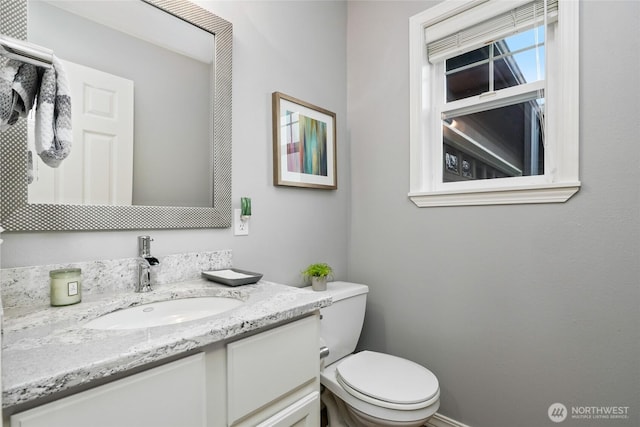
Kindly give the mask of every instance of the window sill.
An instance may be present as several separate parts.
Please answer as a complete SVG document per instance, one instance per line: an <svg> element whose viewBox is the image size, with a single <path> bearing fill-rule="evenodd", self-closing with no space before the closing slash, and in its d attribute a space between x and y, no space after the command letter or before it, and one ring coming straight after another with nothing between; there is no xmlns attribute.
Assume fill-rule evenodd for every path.
<svg viewBox="0 0 640 427"><path fill-rule="evenodd" d="M459 206L490 205L521 204L556 203L564 203L580 189L580 182L570 182L568 183L552 184L523 187L504 187L481 190L468 190L425 192L411 192L408 196L416 206L421 207Z"/></svg>

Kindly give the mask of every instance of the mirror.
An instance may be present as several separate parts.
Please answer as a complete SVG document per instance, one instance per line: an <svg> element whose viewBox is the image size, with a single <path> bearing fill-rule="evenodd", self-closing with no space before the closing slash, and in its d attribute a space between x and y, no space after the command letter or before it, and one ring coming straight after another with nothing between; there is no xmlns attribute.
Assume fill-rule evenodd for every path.
<svg viewBox="0 0 640 427"><path fill-rule="evenodd" d="M130 0L117 5L140 6L134 10L146 9L144 17L130 10L125 14L137 25L124 30L130 34L151 28L150 32L168 34L168 39L154 42L191 58L204 55L198 72L190 69L186 78L175 75L170 83L192 80L194 75L202 75L205 86L192 87L180 86L169 90L174 94L180 90L211 93L211 100L201 97L205 104L185 106L181 109L188 113L190 109L200 113L199 134L191 132L193 113L176 120L166 130L144 129L137 123L137 116L156 117L159 113L138 110L138 106L159 102L141 97L143 81L139 93L135 94L135 124L132 203L115 206L73 200L73 204L50 201L35 204L27 184L27 121L23 120L0 135L2 147L0 152L2 189L1 225L9 231L88 230L229 227L231 220L231 63L232 27L230 23L187 1L145 0ZM34 15L52 16L51 6L35 0L27 15L27 2L23 0L11 4L9 12L13 22L23 23L29 16L29 26L35 25ZM93 68L107 68L108 73L120 76L134 66L119 67L107 64L118 56L110 48L107 63L100 65L96 53L103 50L90 43L87 31L83 31L83 41L93 47L94 59L73 58L73 62L80 62ZM174 24L196 28L207 37L189 35L182 41L178 37L186 33L185 28L173 28L163 21L154 32L152 23L162 22L153 14L171 18ZM27 33L25 24L16 25L2 21L0 32L23 40ZM30 41L43 45L49 30L29 30ZM174 153L187 152L187 146L200 144L197 152L192 152L191 157L178 161ZM67 2L87 6L88 13L100 10L97 6L114 2ZM194 181L184 183L182 179L190 170L196 170ZM68 55L53 45L54 52L60 51L59 57L71 56L81 48L68 50ZM187 199L179 197L198 187L195 197ZM196 38L203 38L204 48L194 49ZM151 176L151 180L141 184L135 182L145 175ZM173 163L169 164L158 155L166 152ZM178 188L176 195L167 198L170 187ZM121 12L113 21L120 25L123 21ZM100 19L106 19L108 13L99 11ZM147 42L148 35L134 34ZM156 149L163 144L171 148L163 150ZM182 64L174 67L183 70L188 66ZM107 38L130 37L120 34ZM127 49L137 42L126 42ZM206 159L195 166L196 159ZM150 141L153 145L145 147L144 143ZM68 13L65 9L52 12ZM169 122L166 118L156 122ZM166 135L165 142L158 142ZM151 55L145 51L145 59Z"/></svg>
<svg viewBox="0 0 640 427"><path fill-rule="evenodd" d="M28 2L28 41L52 49L63 62L72 99L73 145L70 155L58 168L50 168L35 155L28 197L29 203L91 204L212 207L212 179L202 179L211 175L212 122L211 101L215 42L214 35L141 1L112 2L94 1L39 0ZM27 123L29 130L36 122L31 118ZM34 132L28 131L30 147Z"/></svg>

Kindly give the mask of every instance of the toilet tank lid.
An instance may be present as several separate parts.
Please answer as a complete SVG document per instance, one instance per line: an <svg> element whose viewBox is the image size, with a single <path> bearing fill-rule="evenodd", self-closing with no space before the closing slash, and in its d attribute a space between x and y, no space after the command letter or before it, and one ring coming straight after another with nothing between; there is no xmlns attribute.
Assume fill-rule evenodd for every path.
<svg viewBox="0 0 640 427"><path fill-rule="evenodd" d="M326 292L330 294L334 302L359 295L367 294L369 289L367 285L360 284L349 282L337 281L327 283L327 288Z"/></svg>

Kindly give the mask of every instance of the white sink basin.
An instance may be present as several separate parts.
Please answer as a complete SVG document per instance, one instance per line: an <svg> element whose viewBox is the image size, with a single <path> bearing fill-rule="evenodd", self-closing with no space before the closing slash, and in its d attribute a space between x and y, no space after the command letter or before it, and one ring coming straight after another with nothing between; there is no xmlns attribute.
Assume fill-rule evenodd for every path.
<svg viewBox="0 0 640 427"><path fill-rule="evenodd" d="M203 318L225 312L244 304L241 300L223 297L200 297L196 298L177 299L146 304L120 310L104 315L87 323L82 327L92 329L111 330L134 329L175 324Z"/></svg>

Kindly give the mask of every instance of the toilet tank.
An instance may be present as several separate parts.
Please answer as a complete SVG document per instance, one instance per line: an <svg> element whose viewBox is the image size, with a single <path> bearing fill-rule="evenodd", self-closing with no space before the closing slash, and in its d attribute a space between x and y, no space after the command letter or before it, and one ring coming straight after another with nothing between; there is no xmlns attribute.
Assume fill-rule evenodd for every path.
<svg viewBox="0 0 640 427"><path fill-rule="evenodd" d="M366 285L338 281L328 283L326 292L332 297L332 306L321 309L320 336L322 341L329 349L330 353L325 359L325 366L330 364L354 352L363 326L368 289Z"/></svg>

